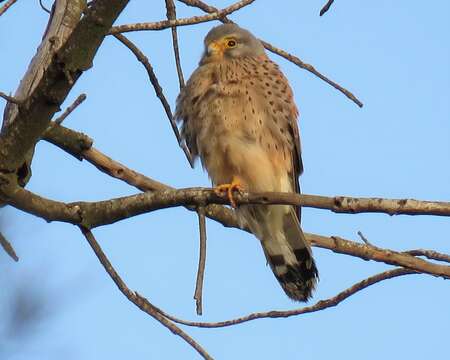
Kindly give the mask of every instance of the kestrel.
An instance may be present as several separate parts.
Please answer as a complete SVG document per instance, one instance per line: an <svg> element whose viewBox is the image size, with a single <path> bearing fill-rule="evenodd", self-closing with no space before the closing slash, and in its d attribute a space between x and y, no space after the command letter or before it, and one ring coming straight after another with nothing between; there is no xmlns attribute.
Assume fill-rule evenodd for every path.
<svg viewBox="0 0 450 360"><path fill-rule="evenodd" d="M293 94L287 80L277 65L268 58L261 42L248 31L233 24L225 24L213 28L207 35L204 41L205 50L198 66L177 98L176 119L181 122L181 134L193 156L200 158L218 192L227 191L232 206L236 207L233 198L233 191L244 190L251 192L262 192L267 191L300 193L298 178L303 170L297 121L298 111L293 99ZM319 277L310 247L300 227L300 208L288 205L259 205L242 205L236 208L236 214L242 226L247 226L260 241L265 255L275 276L286 293L293 300L308 301Z"/></svg>

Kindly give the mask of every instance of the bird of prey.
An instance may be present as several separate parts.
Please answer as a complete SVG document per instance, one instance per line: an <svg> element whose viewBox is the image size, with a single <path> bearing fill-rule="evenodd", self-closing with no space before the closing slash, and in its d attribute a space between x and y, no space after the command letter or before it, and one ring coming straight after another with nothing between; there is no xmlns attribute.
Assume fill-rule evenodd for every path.
<svg viewBox="0 0 450 360"><path fill-rule="evenodd" d="M207 171L217 192L226 193L242 226L247 226L260 241L267 260L275 276L288 296L295 301L308 301L319 277L310 247L300 227L300 208L288 205L243 205L236 207L232 192L243 190L251 192L300 192L298 179L303 170L297 121L298 111L293 99L293 94L287 80L277 65L268 58L261 42L248 31L234 24L225 24L212 28L204 40L204 52L199 64L178 96L175 117L181 124L182 137L194 157L200 157L203 166Z"/></svg>

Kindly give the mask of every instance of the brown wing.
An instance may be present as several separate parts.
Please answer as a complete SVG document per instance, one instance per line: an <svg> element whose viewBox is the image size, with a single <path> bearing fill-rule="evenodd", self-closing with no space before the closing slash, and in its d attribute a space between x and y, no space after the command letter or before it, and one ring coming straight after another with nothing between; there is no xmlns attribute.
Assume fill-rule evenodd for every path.
<svg viewBox="0 0 450 360"><path fill-rule="evenodd" d="M301 154L301 146L299 132L297 123L298 111L294 101L292 89L289 85L288 81L279 68L277 64L267 59L263 61L262 66L265 72L263 80L267 89L266 96L272 112L272 117L273 121L268 124L272 129L272 133L279 137L282 144L288 146L291 159L291 167L289 173L291 180L293 189L296 193L300 193L299 177L303 171L303 166ZM297 214L300 221L301 208L297 207Z"/></svg>
<svg viewBox="0 0 450 360"><path fill-rule="evenodd" d="M177 104L175 114L175 120L182 123L181 126L181 135L195 160L198 155L198 149L196 139L199 124L198 121L200 121L202 108L200 105L208 95L208 93L214 80L209 66L199 66L194 72L189 79L185 86L180 93L177 99Z"/></svg>

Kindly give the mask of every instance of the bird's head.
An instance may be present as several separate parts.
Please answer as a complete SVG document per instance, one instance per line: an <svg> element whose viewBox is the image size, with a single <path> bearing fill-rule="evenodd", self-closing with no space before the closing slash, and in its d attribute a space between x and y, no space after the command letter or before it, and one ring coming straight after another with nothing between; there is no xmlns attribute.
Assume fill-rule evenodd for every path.
<svg viewBox="0 0 450 360"><path fill-rule="evenodd" d="M205 48L202 58L200 62L201 65L213 62L217 62L229 59L244 57L257 57L265 55L264 47L260 41L248 31L234 24L225 24L212 28L205 38L204 42Z"/></svg>

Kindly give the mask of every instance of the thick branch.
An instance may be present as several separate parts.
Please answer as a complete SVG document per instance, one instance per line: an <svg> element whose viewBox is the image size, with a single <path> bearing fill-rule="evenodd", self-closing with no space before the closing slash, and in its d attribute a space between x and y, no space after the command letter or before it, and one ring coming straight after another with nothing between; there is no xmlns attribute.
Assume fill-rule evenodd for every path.
<svg viewBox="0 0 450 360"><path fill-rule="evenodd" d="M0 169L5 172L15 172L18 167L22 165L23 160L27 153L31 150L38 139L48 126L51 118L64 100L79 76L86 70L92 66L92 60L112 24L127 4L129 0L117 0L113 2L106 0L96 0L91 2L91 6L86 11L82 19L78 21L65 42L56 51L52 48L48 51L51 55L51 60L45 70L45 75L38 80L36 85L16 111L17 115L14 121L8 121L0 136ZM52 44L58 43L62 39L52 38L47 40Z"/></svg>
<svg viewBox="0 0 450 360"><path fill-rule="evenodd" d="M0 199L4 201L8 204L25 212L42 218L48 222L55 221L60 221L75 224L79 224L82 222L82 218L79 207L64 203L47 199L24 189L16 184L13 174L6 175L0 173Z"/></svg>
<svg viewBox="0 0 450 360"><path fill-rule="evenodd" d="M78 206L82 214L84 225L91 228L109 224L134 216L161 209L180 206L201 206L205 204L228 204L228 198L219 196L210 188L187 188L176 190L166 190L148 193L144 193L97 202L79 202L67 205L63 203L53 202L59 204L58 208L48 220L68 221L65 215L58 218L61 206ZM355 213L354 207L334 209L334 199L321 196L289 193L243 193L235 195L236 203L240 205L257 204L285 204L326 209L339 212ZM386 212L391 213L391 203L400 203L396 210L395 214L407 214L438 215L449 216L450 204L445 203L411 200L406 201L400 200L352 198L345 198L352 203L367 202L370 206L357 208L359 212ZM16 201L20 192L3 176L5 183L2 187L4 197L20 207L25 206L28 210L32 209L29 204L22 204ZM41 198L36 204L36 209L48 201ZM37 196L27 191L28 201ZM417 207L407 206L408 201L413 202ZM371 206L372 200L378 205L377 209ZM386 208L379 205L386 202Z"/></svg>
<svg viewBox="0 0 450 360"><path fill-rule="evenodd" d="M291 200L293 205L299 205L305 207L311 207L330 210L336 213L348 213L352 214L359 213L385 213L391 215L425 215L450 216L450 202L422 201L411 199L394 199L372 198L359 198L344 196L328 197L324 196L310 195L272 194L260 194L261 201L287 201Z"/></svg>
<svg viewBox="0 0 450 360"><path fill-rule="evenodd" d="M42 138L60 148L80 160L83 160L82 154L84 151L90 149L94 141L86 135L78 132L76 132L63 126L61 126L54 122L52 122L43 135Z"/></svg>
<svg viewBox="0 0 450 360"><path fill-rule="evenodd" d="M92 228L113 223L130 217L160 209L184 205L199 206L210 203L224 204L228 200L217 196L212 189L198 189L165 190L157 192L149 192L98 202L79 202L67 204L43 198L24 189L9 181L8 177L3 175L0 179L2 183L0 190L0 197L14 207L43 218L48 221L61 221L83 226L87 228ZM308 239L314 244L337 252L394 265L406 267L410 269L450 279L450 267L432 263L405 253L401 253L389 250L385 250L344 240L336 237L329 238L316 235L308 235ZM261 198L257 193L254 200L252 194L243 194L237 198L240 204L254 204L261 203ZM294 204L301 205L301 199L303 195L290 194L299 200ZM279 200L272 203L280 203L289 204L294 202L283 201ZM286 200L284 193L280 198Z"/></svg>
<svg viewBox="0 0 450 360"><path fill-rule="evenodd" d="M26 72L21 81L19 86L14 95L15 100L7 104L4 110L2 129L0 136L0 171L15 172L20 185L25 187L31 176L31 164L34 153L34 146L38 136L44 127L44 122L49 120L53 112L57 111L58 107L49 91L55 89L47 88L48 92L43 92L45 85L45 78L55 54L67 40L79 21L86 4L86 0L60 0L55 2L42 41L30 63Z"/></svg>

